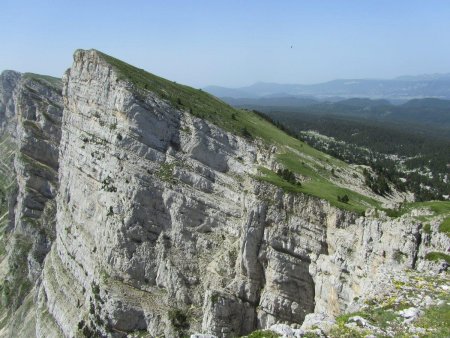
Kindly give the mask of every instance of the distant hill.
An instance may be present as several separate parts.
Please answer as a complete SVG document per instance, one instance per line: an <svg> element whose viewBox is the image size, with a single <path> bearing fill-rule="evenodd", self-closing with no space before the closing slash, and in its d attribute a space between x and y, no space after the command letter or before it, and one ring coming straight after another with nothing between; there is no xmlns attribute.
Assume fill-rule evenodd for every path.
<svg viewBox="0 0 450 338"><path fill-rule="evenodd" d="M223 97L238 98L257 98L258 96L250 92L248 92L244 90L238 89L228 88L217 86L209 86L205 88L204 89L204 90L218 97L225 98Z"/></svg>
<svg viewBox="0 0 450 338"><path fill-rule="evenodd" d="M286 98L235 99L224 98L225 101L237 107L259 110L265 112L283 112L322 115L330 115L359 118L374 120L381 122L405 122L442 129L450 130L450 100L446 100L430 98L422 99L414 99L400 105L395 105L384 99L352 98L334 102L320 101L309 98L301 98L291 97Z"/></svg>
<svg viewBox="0 0 450 338"><path fill-rule="evenodd" d="M301 107L308 106L320 103L318 100L310 97L302 97L291 96L287 97L273 97L251 98L242 98L224 97L220 98L227 103L236 107L255 106L255 107L259 106L264 107L270 106L277 107L275 106L284 107Z"/></svg>
<svg viewBox="0 0 450 338"><path fill-rule="evenodd" d="M428 97L446 99L450 99L450 74L430 74L432 75L404 76L392 79L342 79L316 84L309 85L295 84L283 84L259 82L249 86L234 89L216 86L205 87L204 90L218 97L243 98L258 98L275 95L279 97L294 96L313 96L319 98L325 98L338 96L342 98L358 97L371 98L383 98L391 100L408 100L416 98L424 98Z"/></svg>
<svg viewBox="0 0 450 338"><path fill-rule="evenodd" d="M424 124L433 124L440 127L450 128L450 100L429 99L415 99L395 108L391 118L398 120L407 120L413 122Z"/></svg>

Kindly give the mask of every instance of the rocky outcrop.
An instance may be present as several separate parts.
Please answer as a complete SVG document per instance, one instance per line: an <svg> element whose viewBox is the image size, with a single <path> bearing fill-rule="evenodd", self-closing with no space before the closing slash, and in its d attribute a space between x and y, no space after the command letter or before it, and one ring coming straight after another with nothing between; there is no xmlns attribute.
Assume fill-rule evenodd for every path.
<svg viewBox="0 0 450 338"><path fill-rule="evenodd" d="M392 219L382 216L359 218L351 222L327 222L327 239L328 255L319 255L310 270L315 279L316 301L315 311L335 316L347 311L353 311L359 307L362 301L378 292L383 283L386 273L403 270L407 268L414 269L419 251L421 232L421 223L408 218Z"/></svg>
<svg viewBox="0 0 450 338"><path fill-rule="evenodd" d="M20 234L28 238L32 246L28 258L29 278L33 281L37 280L40 275L43 261L50 248L52 242L55 237L55 217L56 211L55 196L58 188L59 146L61 135L62 99L60 83L55 80L51 83L43 77L32 74L24 74L20 83L19 88L15 94L17 125L17 136L18 152L15 159L15 168L18 185L18 190L15 208L15 233Z"/></svg>
<svg viewBox="0 0 450 338"><path fill-rule="evenodd" d="M32 74L20 74L13 72L8 72L1 89L4 117L3 121L2 138L7 138L14 147L10 150L14 156L14 169L15 182L9 184L15 188L10 192L9 205L9 225L3 229L2 237L7 238L5 243L7 255L4 261L7 269L1 269L3 273L1 287L3 307L12 313L24 304L32 304L33 295L26 296L40 278L43 262L55 236L55 221L56 207L54 198L58 188L58 160L62 109L61 82L53 78ZM12 315L11 326L17 326ZM11 169L13 163L9 163Z"/></svg>
<svg viewBox="0 0 450 338"><path fill-rule="evenodd" d="M382 288L386 273L424 267L424 257L434 242L425 235L420 222L409 216L393 219L371 210L363 216L338 209L326 201L304 194L289 193L256 177L259 166L278 170L275 145L239 136L190 113L189 109L172 103L150 86L140 87L100 52L79 50L75 53L73 66L64 74L62 98L56 83L45 77L23 77L14 95L19 152L15 162L18 190L14 212L14 230L23 244L24 267L34 300L29 295L22 304L32 304L37 337L109 336L143 335L176 337L197 331L223 338L246 334L258 328L300 326L308 314L316 313L315 318L331 318L345 311L354 310ZM439 241L440 248L446 245L443 236Z"/></svg>
<svg viewBox="0 0 450 338"><path fill-rule="evenodd" d="M286 193L280 189L252 178L259 165L274 166L271 150L262 143L241 138L168 103L151 91L140 91L96 51L76 51L72 68L64 76L64 108L59 165L60 190L57 199L57 225L56 240L46 260L39 295L40 313L50 313L55 325L66 335L87 334L120 336L133 332L147 331L152 335L178 336L194 331L226 337L244 334L276 323L301 324L307 314L316 311L335 315L352 306L382 279L384 269L414 268L417 263L420 241L420 223L407 219L392 220L375 215L359 216L340 210L317 198ZM42 316L38 316L38 334L46 336Z"/></svg>
<svg viewBox="0 0 450 338"><path fill-rule="evenodd" d="M174 108L150 92L143 102L136 98L128 82L118 80L117 75L98 53L78 51L75 55L74 65L65 76L65 105L60 152L60 187L57 216L57 238L52 250L56 253L46 260L40 297L53 306L48 309L60 327L70 336L78 328L105 333L124 332L148 329L150 333L173 335L184 325L175 323L182 319L201 318L206 286L210 279L200 278L208 273L208 266L216 255L224 254L228 257L226 269L232 270L238 255L240 229L235 226L245 219L244 206L250 207L242 190L247 183L243 175L253 167L245 164L257 161L260 153L255 146L204 121ZM247 303L235 296L230 299L240 307L252 309ZM61 292L68 280L72 285L70 291ZM193 328L200 329L201 323L191 322ZM241 328L230 327L234 332ZM79 308L74 307L74 299Z"/></svg>

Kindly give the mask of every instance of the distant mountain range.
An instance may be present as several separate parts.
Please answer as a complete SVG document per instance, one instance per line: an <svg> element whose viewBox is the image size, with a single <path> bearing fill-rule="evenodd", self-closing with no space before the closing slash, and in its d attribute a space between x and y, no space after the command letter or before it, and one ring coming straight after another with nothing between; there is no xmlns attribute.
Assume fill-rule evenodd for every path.
<svg viewBox="0 0 450 338"><path fill-rule="evenodd" d="M307 85L297 84L285 84L258 82L250 86L238 88L229 88L217 86L209 86L204 88L204 90L218 97L225 98L241 99L246 98L257 99L262 98L293 97L302 99L314 97L318 99L335 100L338 98L344 98L359 97L377 99L382 98L394 101L398 100L405 101L416 98L433 98L450 99L450 73L446 74L434 74L414 76L403 76L392 79L345 79L335 80L323 83Z"/></svg>

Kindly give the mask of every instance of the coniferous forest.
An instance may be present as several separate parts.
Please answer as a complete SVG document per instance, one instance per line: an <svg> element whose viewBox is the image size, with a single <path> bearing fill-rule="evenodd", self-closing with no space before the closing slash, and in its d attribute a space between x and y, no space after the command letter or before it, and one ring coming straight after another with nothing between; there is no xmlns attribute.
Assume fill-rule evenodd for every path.
<svg viewBox="0 0 450 338"><path fill-rule="evenodd" d="M268 110L260 114L293 136L326 153L352 164L366 165L371 167L372 171L364 170L366 184L377 194L383 195L391 193L391 185L402 191L410 191L414 193L416 201L437 200L445 200L450 193L449 171L450 157L450 131L428 126L423 128L417 124L409 123L384 122L346 116L328 115L322 115L285 111Z"/></svg>

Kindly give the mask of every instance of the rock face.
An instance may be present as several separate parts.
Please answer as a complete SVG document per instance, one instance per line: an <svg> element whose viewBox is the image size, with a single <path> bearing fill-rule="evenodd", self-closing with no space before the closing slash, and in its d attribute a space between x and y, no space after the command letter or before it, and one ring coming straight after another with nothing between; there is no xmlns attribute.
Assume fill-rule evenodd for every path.
<svg viewBox="0 0 450 338"><path fill-rule="evenodd" d="M51 314L56 324L68 337L79 331L110 335L146 330L152 335L177 336L193 330L225 337L248 333L258 327L268 327L277 322L301 324L306 314L316 311L337 314L351 305L354 299L376 284L384 269L398 269L415 266L420 242L420 223L385 220L374 217L359 217L337 209L318 199L302 195L290 195L270 185L254 180L251 176L259 165L271 166L271 152L261 144L247 141L174 107L150 92L143 97L137 96L131 83L122 80L111 65L97 51L76 51L73 66L64 77L64 108L60 154L60 189L57 199L57 237L46 263L39 295L40 306ZM38 317L38 332L45 337L44 326Z"/></svg>
<svg viewBox="0 0 450 338"><path fill-rule="evenodd" d="M18 187L17 202L15 208L15 232L27 236L32 244L31 250L28 258L29 274L30 279L34 281L40 276L43 261L50 248L55 235L55 223L56 207L55 198L58 186L59 150L59 144L61 136L61 122L63 107L61 91L61 86L51 84L40 78L31 75L25 74L20 84L20 88L15 95L16 105L16 115L19 122L17 126L18 155L15 160L15 169L18 181Z"/></svg>
<svg viewBox="0 0 450 338"><path fill-rule="evenodd" d="M35 281L35 332L38 337L110 336L123 337L130 333L174 337L199 332L220 337L232 337L277 324L302 324L306 315L315 312L332 316L358 306L368 292L376 292L386 271L415 268L422 262L424 255L421 224L408 216L394 220L385 216L368 213L364 217L335 208L325 201L302 194L291 194L255 178L259 166L275 168L274 150L262 142L239 137L176 107L149 90L139 90L112 66L100 52L79 50L75 53L73 66L64 74L62 100L57 87L34 80L24 80L21 91L15 95L19 152L15 162L19 185L15 210L15 231L32 239L27 262L29 280Z"/></svg>
<svg viewBox="0 0 450 338"><path fill-rule="evenodd" d="M27 293L40 277L44 258L50 249L52 241L55 237L55 222L56 210L55 197L58 186L58 163L62 110L61 80L33 74L21 74L9 71L2 74L2 86L0 90L2 117L2 139L10 140L15 153L14 164L15 181L8 184L15 187L11 193L9 201L9 225L3 229L7 232L1 235L7 238L7 257L5 258L9 271L2 279L1 291L4 305L13 310L18 308L24 300Z"/></svg>

